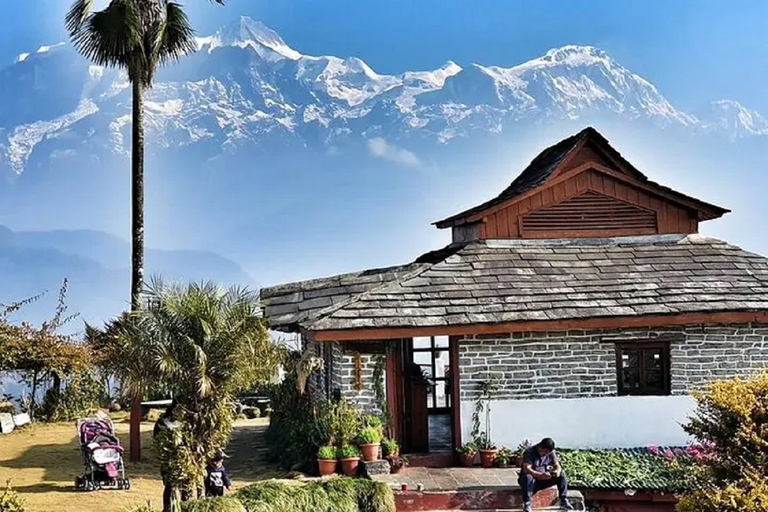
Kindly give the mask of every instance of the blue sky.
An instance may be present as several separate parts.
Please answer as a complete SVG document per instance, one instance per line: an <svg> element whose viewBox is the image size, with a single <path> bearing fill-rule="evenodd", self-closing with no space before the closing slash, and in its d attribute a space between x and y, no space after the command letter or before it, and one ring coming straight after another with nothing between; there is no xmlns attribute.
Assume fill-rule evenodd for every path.
<svg viewBox="0 0 768 512"><path fill-rule="evenodd" d="M361 57L379 72L390 73L438 67L451 58L461 64L476 62L509 66L540 55L548 49L566 44L592 44L605 50L622 64L653 82L677 106L692 112L711 99L730 98L768 115L768 95L764 93L768 75L768 2L757 0L714 1L710 0L642 1L633 2L551 0L543 3L506 0L463 1L457 0L373 0L297 1L229 0L225 8L203 0L184 0L201 35L212 31L218 26L243 14L259 19L279 32L291 46L306 53ZM18 54L65 37L61 19L69 4L68 0L2 0L0 11L5 23L0 39L0 62L11 62Z"/></svg>
<svg viewBox="0 0 768 512"><path fill-rule="evenodd" d="M471 63L511 66L539 56L549 49L567 44L594 45L608 52L616 61L652 82L678 109L693 113L712 99L734 99L768 117L768 0L587 1L561 0L533 1L525 0L228 0L224 8L208 0L183 0L200 35L206 35L246 14L277 30L289 45L302 53L360 57L380 73L435 69L450 59L465 67ZM175 185L148 167L158 186L148 187L147 240L152 247L214 249L239 263L263 284L399 263L448 242L449 233L432 228L429 223L494 196L546 145L569 133L551 133L534 141L517 142L484 157L484 180L470 180L475 168L463 162L454 164L461 172L445 169L427 162L417 170L380 161L348 162L342 157L327 166L325 175L292 168L287 174L265 173L273 190L286 192L286 198L255 214L235 208L241 217L222 220L201 208L192 222L176 213L173 205L161 198ZM700 163L689 152L661 151L619 131L606 134L629 159L653 179L736 210L714 226L716 235L766 253L764 237L754 231L752 219L768 215L760 185L751 187L725 173L744 169L726 167L702 176ZM0 63L12 63L18 55L67 38L62 22L71 0L0 0L0 14L5 22L0 37ZM13 229L100 228L128 240L127 188L114 187L104 193L121 197L124 211L92 217L89 204L68 205L72 209L82 208L98 225L74 225L35 203L35 214L9 219ZM768 173L759 165L745 171L761 178ZM306 182L297 195L292 180ZM182 221L194 224L194 230L184 229ZM173 197L184 201L183 188ZM281 217L281 223L272 223L272 217Z"/></svg>

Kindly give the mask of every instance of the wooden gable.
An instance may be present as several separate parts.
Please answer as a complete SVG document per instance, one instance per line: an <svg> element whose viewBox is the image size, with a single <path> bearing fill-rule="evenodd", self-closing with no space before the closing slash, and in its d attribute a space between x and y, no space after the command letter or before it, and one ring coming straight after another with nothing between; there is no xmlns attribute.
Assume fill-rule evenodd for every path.
<svg viewBox="0 0 768 512"><path fill-rule="evenodd" d="M540 153L512 184L494 199L436 223L439 228L452 227L454 242L463 242L477 239L603 237L661 234L688 234L698 232L698 222L721 217L727 210L685 195L651 181L627 161L595 129L587 128L578 134L563 140Z"/></svg>
<svg viewBox="0 0 768 512"><path fill-rule="evenodd" d="M607 174L602 166L582 165L572 173L564 173L560 179L538 188L521 198L499 208L483 217L479 223L477 234L479 239L590 237L632 236L654 234L689 234L698 232L698 219L695 211L658 195L614 174Z"/></svg>
<svg viewBox="0 0 768 512"><path fill-rule="evenodd" d="M520 217L520 231L524 237L533 237L538 234L545 235L559 233L563 235L589 233L601 231L622 232L631 231L636 234L653 234L658 232L657 215L655 211L590 190L588 191L547 207L532 211Z"/></svg>

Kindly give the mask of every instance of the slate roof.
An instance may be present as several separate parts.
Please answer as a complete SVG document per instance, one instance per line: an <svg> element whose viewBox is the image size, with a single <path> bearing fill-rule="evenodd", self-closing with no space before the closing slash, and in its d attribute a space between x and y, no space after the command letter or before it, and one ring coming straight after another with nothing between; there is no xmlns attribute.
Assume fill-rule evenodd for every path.
<svg viewBox="0 0 768 512"><path fill-rule="evenodd" d="M345 274L324 278L292 283L261 289L260 298L264 306L264 313L273 329L293 331L298 329L299 324L311 317L316 316L318 312L347 300L354 296L386 283L394 282L399 277L424 268L426 264L414 263L412 264Z"/></svg>
<svg viewBox="0 0 768 512"><path fill-rule="evenodd" d="M768 310L768 259L720 241L696 235L658 235L607 239L491 240L453 246L410 265L275 287L262 290L267 315L274 328L297 328L296 322L311 330L333 330L396 327L445 326L540 320L568 320L585 318L704 312Z"/></svg>
<svg viewBox="0 0 768 512"><path fill-rule="evenodd" d="M612 157L623 165L635 178L664 192L694 202L707 211L700 220L707 220L719 217L729 212L729 210L683 194L672 189L649 180L646 176L629 162L614 148L610 144L608 140L592 127L587 127L576 134L566 138L540 152L515 180L497 196L486 202L434 223L439 229L462 223L469 217L475 214L486 210L535 188L543 184L550 176L564 159L585 139L589 138L610 152Z"/></svg>

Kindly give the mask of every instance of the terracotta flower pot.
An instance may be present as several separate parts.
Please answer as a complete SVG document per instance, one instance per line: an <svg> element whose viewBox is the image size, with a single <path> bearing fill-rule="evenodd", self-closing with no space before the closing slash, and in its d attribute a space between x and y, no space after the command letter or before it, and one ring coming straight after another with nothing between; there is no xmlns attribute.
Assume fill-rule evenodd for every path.
<svg viewBox="0 0 768 512"><path fill-rule="evenodd" d="M480 453L481 463L482 467L487 468L491 468L494 464L498 450L482 450L481 448Z"/></svg>
<svg viewBox="0 0 768 512"><path fill-rule="evenodd" d="M460 457L460 461L462 466L467 467L471 467L474 465L475 459L477 454L475 453L468 454L462 453L459 454Z"/></svg>
<svg viewBox="0 0 768 512"><path fill-rule="evenodd" d="M379 456L379 451L380 443L371 443L369 444L362 444L359 446L362 453L362 457L364 461L369 462L378 460Z"/></svg>
<svg viewBox="0 0 768 512"><path fill-rule="evenodd" d="M346 476L357 476L358 472L358 468L360 459L358 456L353 458L347 458L341 459L342 471Z"/></svg>
<svg viewBox="0 0 768 512"><path fill-rule="evenodd" d="M335 473L337 467L338 461L335 459L318 459L318 463L320 476L326 476Z"/></svg>
<svg viewBox="0 0 768 512"><path fill-rule="evenodd" d="M521 467L522 463L522 458L520 455L516 454L511 457L510 462L510 466L515 467Z"/></svg>

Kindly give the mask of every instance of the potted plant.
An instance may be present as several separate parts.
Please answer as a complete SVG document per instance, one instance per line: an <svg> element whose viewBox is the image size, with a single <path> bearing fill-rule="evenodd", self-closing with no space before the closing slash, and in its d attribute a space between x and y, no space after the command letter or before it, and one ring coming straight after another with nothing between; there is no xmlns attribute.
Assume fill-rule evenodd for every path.
<svg viewBox="0 0 768 512"><path fill-rule="evenodd" d="M336 447L331 446L322 446L318 451L317 456L320 476L326 476L334 473L338 464Z"/></svg>
<svg viewBox="0 0 768 512"><path fill-rule="evenodd" d="M399 473L402 469L408 465L408 461L407 458L399 456L392 456L387 458L390 464L391 473Z"/></svg>
<svg viewBox="0 0 768 512"><path fill-rule="evenodd" d="M498 451L491 440L491 402L499 385L498 379L495 376L478 384L479 392L478 396L472 416L472 430L471 435L481 455L481 463L483 467L488 468L493 466ZM485 417L485 430L481 432L481 416Z"/></svg>
<svg viewBox="0 0 768 512"><path fill-rule="evenodd" d="M396 440L387 438L382 440L381 445L384 456L388 458L391 457L399 457L399 446Z"/></svg>
<svg viewBox="0 0 768 512"><path fill-rule="evenodd" d="M495 465L500 468L507 468L509 465L513 455L513 453L507 446L503 446L496 455Z"/></svg>
<svg viewBox="0 0 768 512"><path fill-rule="evenodd" d="M526 439L520 443L511 457L510 464L515 467L519 467L522 465L523 457L524 452L531 446L530 440Z"/></svg>
<svg viewBox="0 0 768 512"><path fill-rule="evenodd" d="M477 445L471 442L464 444L457 449L460 459L462 466L469 467L473 466L478 450Z"/></svg>
<svg viewBox="0 0 768 512"><path fill-rule="evenodd" d="M487 468L493 467L498 451L496 447L490 439L484 432L479 437L477 443L479 450L482 467Z"/></svg>
<svg viewBox="0 0 768 512"><path fill-rule="evenodd" d="M339 456L341 460L342 470L343 473L348 476L356 476L358 473L358 469L360 458L360 451L355 445L343 445L339 451Z"/></svg>
<svg viewBox="0 0 768 512"><path fill-rule="evenodd" d="M382 437L380 430L370 426L362 428L358 436L358 442L362 452L363 460L367 462L378 460L380 444Z"/></svg>

